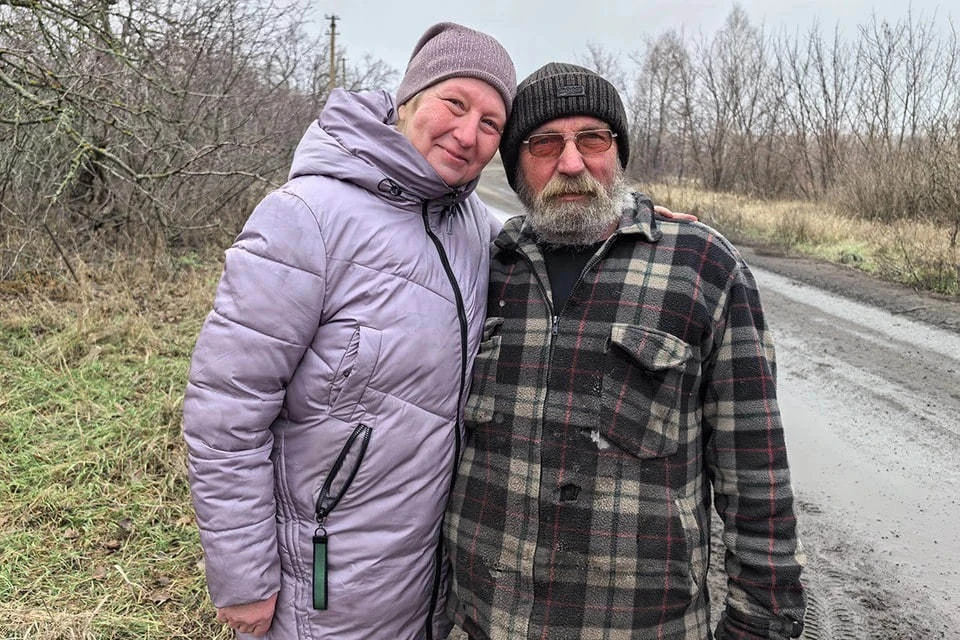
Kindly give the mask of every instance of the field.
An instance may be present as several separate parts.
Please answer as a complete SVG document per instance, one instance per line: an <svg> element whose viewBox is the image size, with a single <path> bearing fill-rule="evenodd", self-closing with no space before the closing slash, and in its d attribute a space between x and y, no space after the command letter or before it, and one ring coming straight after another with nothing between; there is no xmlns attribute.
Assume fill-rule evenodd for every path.
<svg viewBox="0 0 960 640"><path fill-rule="evenodd" d="M198 540L188 496L180 421L181 403L190 352L215 282L217 266L200 272L182 264L164 273L140 273L137 264L88 278L82 288L37 281L3 289L0 317L0 425L0 538L0 638L71 639L225 638L206 599Z"/></svg>
<svg viewBox="0 0 960 640"><path fill-rule="evenodd" d="M909 285L918 290L957 296L960 292L960 248L955 228L935 223L921 216L884 223L852 217L829 202L813 203L802 201L760 201L733 194L708 192L695 188L664 184L644 185L657 201L675 210L695 213L705 222L719 229L733 241L770 245L791 253L849 266L873 275L882 280Z"/></svg>

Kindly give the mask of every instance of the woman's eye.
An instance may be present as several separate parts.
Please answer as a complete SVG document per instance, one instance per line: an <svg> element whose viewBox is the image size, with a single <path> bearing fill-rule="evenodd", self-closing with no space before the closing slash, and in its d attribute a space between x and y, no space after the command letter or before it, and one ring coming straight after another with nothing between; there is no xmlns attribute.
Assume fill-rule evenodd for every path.
<svg viewBox="0 0 960 640"><path fill-rule="evenodd" d="M481 124L485 130L498 135L502 135L502 130L497 122L489 119L481 120Z"/></svg>

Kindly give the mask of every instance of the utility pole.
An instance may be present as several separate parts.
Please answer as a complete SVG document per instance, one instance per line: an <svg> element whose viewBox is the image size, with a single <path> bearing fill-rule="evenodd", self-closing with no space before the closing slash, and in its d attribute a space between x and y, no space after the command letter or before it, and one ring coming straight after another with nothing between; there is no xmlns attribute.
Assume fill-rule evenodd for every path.
<svg viewBox="0 0 960 640"><path fill-rule="evenodd" d="M346 57L342 56L339 60L340 60L340 65L341 69L340 76L341 86L347 87L346 66Z"/></svg>
<svg viewBox="0 0 960 640"><path fill-rule="evenodd" d="M331 91L336 85L337 68L336 59L335 39L336 35L336 23L339 17L335 15L324 15L330 22L330 29L329 33L330 37L329 52L329 56L330 66L329 70L328 91Z"/></svg>

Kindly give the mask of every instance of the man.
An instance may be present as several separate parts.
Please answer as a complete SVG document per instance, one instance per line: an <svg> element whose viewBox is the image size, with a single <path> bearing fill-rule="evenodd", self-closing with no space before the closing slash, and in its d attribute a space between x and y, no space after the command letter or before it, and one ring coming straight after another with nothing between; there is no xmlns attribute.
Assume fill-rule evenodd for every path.
<svg viewBox="0 0 960 640"><path fill-rule="evenodd" d="M655 219L649 199L629 192L623 174L629 155L626 115L614 86L596 74L575 65L550 63L520 83L500 149L508 179L526 207L527 216L509 220L493 248L485 330L466 413L469 434L445 525L455 577L448 611L472 639L648 638L711 639L707 586L712 500L722 520L728 592L716 639L798 637L802 628L804 601L791 486L775 390L773 349L753 277L734 247L705 225Z"/></svg>

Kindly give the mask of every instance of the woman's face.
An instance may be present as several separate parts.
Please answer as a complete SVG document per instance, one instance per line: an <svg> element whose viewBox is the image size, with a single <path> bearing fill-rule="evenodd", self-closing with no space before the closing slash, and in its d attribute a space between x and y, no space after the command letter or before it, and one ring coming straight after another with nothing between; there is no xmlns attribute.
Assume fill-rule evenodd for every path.
<svg viewBox="0 0 960 640"><path fill-rule="evenodd" d="M492 86L475 78L452 78L429 87L399 107L397 127L411 142L450 187L460 186L476 178L497 150L506 120L506 111L502 97Z"/></svg>

